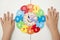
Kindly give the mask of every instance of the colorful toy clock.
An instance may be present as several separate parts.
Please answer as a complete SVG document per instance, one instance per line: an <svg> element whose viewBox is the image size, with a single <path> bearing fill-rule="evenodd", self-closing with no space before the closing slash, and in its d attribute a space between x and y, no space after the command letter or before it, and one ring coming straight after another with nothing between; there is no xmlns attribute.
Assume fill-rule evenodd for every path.
<svg viewBox="0 0 60 40"><path fill-rule="evenodd" d="M21 31L25 33L32 34L39 32L44 26L44 24L46 20L45 16L44 15L44 11L36 5L30 4L26 5L24 5L17 11L15 19L16 25Z"/></svg>

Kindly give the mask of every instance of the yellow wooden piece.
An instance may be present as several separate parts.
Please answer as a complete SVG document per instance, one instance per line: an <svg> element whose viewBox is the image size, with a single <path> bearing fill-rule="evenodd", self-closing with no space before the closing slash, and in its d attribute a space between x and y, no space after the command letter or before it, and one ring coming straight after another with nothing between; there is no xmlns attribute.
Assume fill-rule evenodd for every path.
<svg viewBox="0 0 60 40"><path fill-rule="evenodd" d="M34 5L33 8L33 13L37 13L38 12L40 8L38 6Z"/></svg>
<svg viewBox="0 0 60 40"><path fill-rule="evenodd" d="M27 30L28 26L26 25L22 25L22 28L20 30L25 33L27 33Z"/></svg>

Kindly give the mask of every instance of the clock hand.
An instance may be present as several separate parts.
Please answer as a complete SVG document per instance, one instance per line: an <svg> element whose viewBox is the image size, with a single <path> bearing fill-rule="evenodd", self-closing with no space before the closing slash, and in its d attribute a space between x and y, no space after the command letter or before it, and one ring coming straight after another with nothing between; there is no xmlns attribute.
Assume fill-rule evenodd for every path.
<svg viewBox="0 0 60 40"><path fill-rule="evenodd" d="M27 20L30 24L32 22L27 19Z"/></svg>

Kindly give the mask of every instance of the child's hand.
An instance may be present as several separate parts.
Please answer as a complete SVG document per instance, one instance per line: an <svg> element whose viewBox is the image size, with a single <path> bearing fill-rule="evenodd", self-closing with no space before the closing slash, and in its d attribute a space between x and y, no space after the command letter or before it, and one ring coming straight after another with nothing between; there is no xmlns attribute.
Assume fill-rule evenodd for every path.
<svg viewBox="0 0 60 40"><path fill-rule="evenodd" d="M50 30L54 30L57 29L58 25L59 14L56 10L56 9L52 7L48 9L48 15L46 16L46 20L47 26L48 26Z"/></svg>
<svg viewBox="0 0 60 40"><path fill-rule="evenodd" d="M10 15L10 13L8 11L7 14L4 14L4 17L3 18L0 18L1 21L1 24L2 24L2 29L3 29L3 36L5 39L4 40L6 39L7 40L8 39L9 40L10 38L8 39L8 38L6 39L6 37L10 37L13 31L14 30L15 24L14 20L13 20L13 14ZM5 37L4 36L5 36Z"/></svg>
<svg viewBox="0 0 60 40"><path fill-rule="evenodd" d="M47 25L49 28L51 32L52 36L52 40L60 40L60 38L58 30L58 24L59 14L56 10L55 8L54 10L52 6L49 10L48 8L48 15L46 17L46 21Z"/></svg>

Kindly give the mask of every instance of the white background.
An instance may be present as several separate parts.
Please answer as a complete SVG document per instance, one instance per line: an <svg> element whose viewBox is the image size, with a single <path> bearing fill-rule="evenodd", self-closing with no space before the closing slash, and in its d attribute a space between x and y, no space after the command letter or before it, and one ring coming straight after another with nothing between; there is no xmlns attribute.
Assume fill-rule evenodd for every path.
<svg viewBox="0 0 60 40"><path fill-rule="evenodd" d="M21 6L25 4L29 4L30 3L30 0L0 0L0 17L2 17L4 12L6 13L7 11L10 11L11 12L14 13L14 18L17 11ZM42 8L44 10L45 14L47 14L47 10L49 8L52 6L57 9L57 11L59 11L60 12L60 0L32 0L32 4L36 4L36 5L39 5L40 8ZM39 33L34 34L31 36L31 40L51 40L51 34L50 31L46 25L46 23L43 29ZM11 40L30 40L30 35L23 33L15 26L15 29L13 34ZM2 39L2 34L4 33L2 32L2 27L0 23L0 40ZM60 30L60 27L59 26L60 25L60 18L59 18L59 24L58 24L58 28ZM60 14L59 15L60 15ZM59 16L60 17L60 16Z"/></svg>

